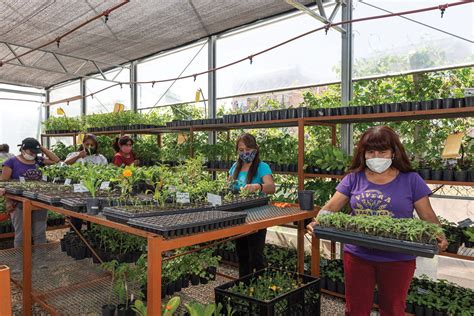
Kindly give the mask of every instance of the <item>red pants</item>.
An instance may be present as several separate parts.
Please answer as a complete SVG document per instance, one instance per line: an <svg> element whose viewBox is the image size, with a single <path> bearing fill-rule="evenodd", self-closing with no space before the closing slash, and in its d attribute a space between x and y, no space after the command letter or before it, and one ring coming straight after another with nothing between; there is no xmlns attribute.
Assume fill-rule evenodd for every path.
<svg viewBox="0 0 474 316"><path fill-rule="evenodd" d="M373 294L376 283L378 287L378 295L379 307L381 316L404 316L406 298L416 265L416 260L391 262L377 262L365 260L348 253L344 253L344 266L345 284L346 306L345 315L356 316L366 316L370 315L373 304Z"/></svg>

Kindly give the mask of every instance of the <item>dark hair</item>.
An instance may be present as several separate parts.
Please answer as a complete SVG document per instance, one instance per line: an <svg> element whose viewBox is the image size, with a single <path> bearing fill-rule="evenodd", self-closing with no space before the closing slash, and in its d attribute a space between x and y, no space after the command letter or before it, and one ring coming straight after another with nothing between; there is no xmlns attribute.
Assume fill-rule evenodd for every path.
<svg viewBox="0 0 474 316"><path fill-rule="evenodd" d="M365 155L366 151L373 150L378 150L378 151L391 149L393 153L393 159L392 166L402 172L409 172L413 171L407 154L397 134L388 126L377 126L367 129L361 137L356 147L356 151L349 169L350 172L358 172L364 170L366 165Z"/></svg>
<svg viewBox="0 0 474 316"><path fill-rule="evenodd" d="M93 134L86 134L83 139L83 141L81 145L79 147L78 151L80 151L84 150L84 146L83 144L88 140L92 140L94 144L95 148L95 153L99 152L98 151L98 144L96 136Z"/></svg>
<svg viewBox="0 0 474 316"><path fill-rule="evenodd" d="M1 144L0 147L0 152L9 153L9 145L7 144Z"/></svg>
<svg viewBox="0 0 474 316"><path fill-rule="evenodd" d="M122 136L121 138L117 137L114 143L113 142L113 147L116 152L119 152L120 150L120 146L126 145L130 141L132 146L134 142L132 138L128 136Z"/></svg>
<svg viewBox="0 0 474 316"><path fill-rule="evenodd" d="M252 134L244 133L237 138L236 145L236 151L238 151L238 147L240 142L244 143L246 147L256 150L256 155L248 171L247 178L247 184L251 182L254 176L257 172L258 166L260 162L259 155L259 148L255 138ZM233 179L236 180L244 162L238 157L237 164L233 174Z"/></svg>

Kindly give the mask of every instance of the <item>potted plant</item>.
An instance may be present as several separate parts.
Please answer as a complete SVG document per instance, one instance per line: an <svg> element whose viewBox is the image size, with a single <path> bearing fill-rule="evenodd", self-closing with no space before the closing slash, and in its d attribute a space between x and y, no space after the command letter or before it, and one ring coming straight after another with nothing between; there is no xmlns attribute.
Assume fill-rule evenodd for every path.
<svg viewBox="0 0 474 316"><path fill-rule="evenodd" d="M115 261L108 262L104 262L102 265L102 269L103 269L111 274L111 282L108 299L108 303L102 306L102 316L113 316L115 315L116 305L112 304L112 299L114 291L115 277L116 273L116 269L118 265L118 262L114 260Z"/></svg>
<svg viewBox="0 0 474 316"><path fill-rule="evenodd" d="M473 248L474 246L474 227L468 227L463 230L463 233L465 237L465 247L469 248Z"/></svg>
<svg viewBox="0 0 474 316"><path fill-rule="evenodd" d="M431 168L431 180L440 181L443 179L443 164L444 166L442 159L438 158L434 158L431 162L430 164Z"/></svg>
<svg viewBox="0 0 474 316"><path fill-rule="evenodd" d="M453 165L452 165L448 163L443 170L443 181L453 181L454 177Z"/></svg>
<svg viewBox="0 0 474 316"><path fill-rule="evenodd" d="M425 180L430 180L431 178L431 170L429 161L425 158L423 158L420 162L418 170L417 170L419 175Z"/></svg>
<svg viewBox="0 0 474 316"><path fill-rule="evenodd" d="M91 195L91 199L87 199L87 215L97 215L99 211L100 201L96 196L98 190L101 182L96 167L89 165L86 170L86 173L82 180L83 182L83 186L88 190Z"/></svg>

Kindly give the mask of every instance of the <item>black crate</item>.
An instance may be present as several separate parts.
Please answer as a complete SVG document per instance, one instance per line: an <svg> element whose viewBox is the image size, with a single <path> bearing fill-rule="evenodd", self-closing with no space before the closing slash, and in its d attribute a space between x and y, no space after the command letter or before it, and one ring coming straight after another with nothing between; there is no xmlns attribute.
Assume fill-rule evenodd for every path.
<svg viewBox="0 0 474 316"><path fill-rule="evenodd" d="M252 208L268 205L269 199L268 197L257 197L259 198L254 198L242 200L238 200L227 203L223 202L223 204L219 206L216 206L215 209L221 211L227 211L232 212L241 211Z"/></svg>
<svg viewBox="0 0 474 316"><path fill-rule="evenodd" d="M205 211L201 212L190 213L148 217L132 219L128 221L128 225L158 234L168 238L171 237L176 237L214 230L245 223L246 213L214 211Z"/></svg>
<svg viewBox="0 0 474 316"><path fill-rule="evenodd" d="M278 271L275 269L270 268L256 272L251 275L224 284L215 288L215 299L216 305L220 303L224 306L230 305L236 316L250 315L269 316L320 316L320 279L305 275L290 272L296 280L298 277L303 279L304 284L303 286L269 301L264 301L240 294L230 292L229 289L239 282L243 282L247 284L253 279L263 274L267 271Z"/></svg>
<svg viewBox="0 0 474 316"><path fill-rule="evenodd" d="M318 238L323 239L360 246L382 250L392 252L402 253L417 256L432 258L439 253L438 247L435 243L431 244L427 244L407 241L390 238L369 235L347 231L343 231L325 227L315 226L314 231Z"/></svg>
<svg viewBox="0 0 474 316"><path fill-rule="evenodd" d="M116 222L125 224L131 219L148 217L155 216L160 216L178 214L183 214L188 213L199 212L213 209L214 208L210 205L192 206L180 208L173 208L157 210L158 209L153 210L154 206L150 204L150 211L145 213L137 213L139 214L129 212L120 208L120 206L112 207L106 207L103 209L103 213L106 219Z"/></svg>

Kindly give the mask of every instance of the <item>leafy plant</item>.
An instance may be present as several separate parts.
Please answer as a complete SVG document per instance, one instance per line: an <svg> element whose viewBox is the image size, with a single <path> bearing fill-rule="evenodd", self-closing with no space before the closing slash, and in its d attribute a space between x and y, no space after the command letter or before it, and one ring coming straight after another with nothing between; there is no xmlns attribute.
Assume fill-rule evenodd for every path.
<svg viewBox="0 0 474 316"><path fill-rule="evenodd" d="M94 167L89 165L90 166L87 166L85 175L82 177L82 181L84 186L88 190L92 197L92 198L96 198L96 194L99 187L101 183L101 178L100 178L98 173Z"/></svg>

